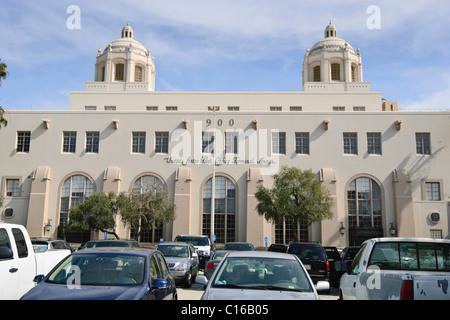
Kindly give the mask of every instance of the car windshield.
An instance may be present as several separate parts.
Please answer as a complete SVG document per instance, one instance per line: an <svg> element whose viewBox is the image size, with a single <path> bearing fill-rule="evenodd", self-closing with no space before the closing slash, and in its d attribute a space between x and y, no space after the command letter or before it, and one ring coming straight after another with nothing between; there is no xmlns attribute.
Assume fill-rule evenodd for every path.
<svg viewBox="0 0 450 320"><path fill-rule="evenodd" d="M247 251L252 251L254 250L252 245L251 244L243 243L228 243L224 245L224 250L228 250Z"/></svg>
<svg viewBox="0 0 450 320"><path fill-rule="evenodd" d="M175 245L158 245L157 248L165 257L173 257L188 258L189 256L188 252L188 248L187 246Z"/></svg>
<svg viewBox="0 0 450 320"><path fill-rule="evenodd" d="M69 285L87 285L106 286L135 285L143 283L145 276L145 257L136 255L122 254L118 253L114 254L109 253L105 254L86 253L69 256L61 265L50 274L46 282Z"/></svg>
<svg viewBox="0 0 450 320"><path fill-rule="evenodd" d="M227 253L227 251L219 251L215 252L211 259L211 260L215 260L219 261L223 259L223 258Z"/></svg>
<svg viewBox="0 0 450 320"><path fill-rule="evenodd" d="M185 236L187 237L182 236L175 238L175 241L180 242L185 242L190 243L195 246L210 246L208 238L204 237L193 237Z"/></svg>
<svg viewBox="0 0 450 320"><path fill-rule="evenodd" d="M293 244L289 246L288 253L297 255L302 261L303 262L318 261L318 260L322 261L326 261L327 259L325 256L324 251L320 246L307 244Z"/></svg>
<svg viewBox="0 0 450 320"><path fill-rule="evenodd" d="M235 288L246 289L287 291L310 292L314 291L305 272L297 260L278 258L235 257L227 257L222 263L212 283L212 287L217 288Z"/></svg>

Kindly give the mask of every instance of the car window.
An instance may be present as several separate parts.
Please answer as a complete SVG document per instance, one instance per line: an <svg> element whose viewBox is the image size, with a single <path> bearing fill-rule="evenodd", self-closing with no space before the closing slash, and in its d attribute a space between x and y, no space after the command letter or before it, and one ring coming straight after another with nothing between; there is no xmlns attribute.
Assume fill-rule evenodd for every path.
<svg viewBox="0 0 450 320"><path fill-rule="evenodd" d="M16 228L13 228L12 231L16 244L17 249L19 258L24 258L28 256L28 249L26 243L25 238L21 230Z"/></svg>
<svg viewBox="0 0 450 320"><path fill-rule="evenodd" d="M307 275L297 260L273 258L239 257L227 257L220 266L212 283L212 287L245 288L245 289L280 290L310 292L313 291Z"/></svg>
<svg viewBox="0 0 450 320"><path fill-rule="evenodd" d="M135 285L143 283L145 266L145 258L141 256L125 254L103 254L88 253L84 254L71 255L51 273L46 281L58 284L71 284L92 285L96 286L101 285L116 286L127 285ZM77 281L80 283L71 283L71 281Z"/></svg>
<svg viewBox="0 0 450 320"><path fill-rule="evenodd" d="M155 253L156 258L159 268L161 272L161 279L166 279L169 273L169 271L167 267L167 265L164 258L161 254Z"/></svg>
<svg viewBox="0 0 450 320"><path fill-rule="evenodd" d="M158 245L157 248L165 257L176 257L185 258L189 257L188 248L186 245Z"/></svg>
<svg viewBox="0 0 450 320"><path fill-rule="evenodd" d="M158 265L155 255L153 255L150 257L150 261L149 270L152 281L156 279L163 279L162 274Z"/></svg>
<svg viewBox="0 0 450 320"><path fill-rule="evenodd" d="M52 242L53 249L67 249L67 247L65 243L66 242L60 241L54 241L56 242Z"/></svg>

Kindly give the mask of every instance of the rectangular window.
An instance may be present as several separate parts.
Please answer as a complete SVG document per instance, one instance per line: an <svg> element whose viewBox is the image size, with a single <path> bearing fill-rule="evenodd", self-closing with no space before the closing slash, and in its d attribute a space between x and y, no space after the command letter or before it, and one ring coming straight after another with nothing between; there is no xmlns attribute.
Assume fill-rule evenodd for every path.
<svg viewBox="0 0 450 320"><path fill-rule="evenodd" d="M106 111L116 111L116 106L105 106L104 109Z"/></svg>
<svg viewBox="0 0 450 320"><path fill-rule="evenodd" d="M158 111L158 106L146 106L146 110L149 111Z"/></svg>
<svg viewBox="0 0 450 320"><path fill-rule="evenodd" d="M314 82L320 82L321 80L321 67L319 66L317 66L313 68L313 77Z"/></svg>
<svg viewBox="0 0 450 320"><path fill-rule="evenodd" d="M298 111L302 111L302 106L290 106L290 111L295 111L293 112Z"/></svg>
<svg viewBox="0 0 450 320"><path fill-rule="evenodd" d="M75 153L76 149L76 137L77 133L75 132L63 132L63 152L66 153Z"/></svg>
<svg viewBox="0 0 450 320"><path fill-rule="evenodd" d="M124 79L124 64L120 64L120 63L115 65L115 81L123 81Z"/></svg>
<svg viewBox="0 0 450 320"><path fill-rule="evenodd" d="M19 197L20 193L20 179L6 179L6 196L9 197Z"/></svg>
<svg viewBox="0 0 450 320"><path fill-rule="evenodd" d="M357 133L343 133L344 150L344 154L346 154L357 155Z"/></svg>
<svg viewBox="0 0 450 320"><path fill-rule="evenodd" d="M99 151L99 132L86 132L86 152L89 153L98 153Z"/></svg>
<svg viewBox="0 0 450 320"><path fill-rule="evenodd" d="M340 64L336 63L332 63L334 64L331 64L331 80L339 81L341 80L340 73Z"/></svg>
<svg viewBox="0 0 450 320"><path fill-rule="evenodd" d="M144 154L145 152L146 136L146 132L133 132L132 135L132 153L139 153Z"/></svg>
<svg viewBox="0 0 450 320"><path fill-rule="evenodd" d="M135 69L135 77L134 81L137 82L141 82L142 80L142 69L143 71L142 67L138 66L136 66Z"/></svg>
<svg viewBox="0 0 450 320"><path fill-rule="evenodd" d="M333 111L345 111L345 106L333 106Z"/></svg>
<svg viewBox="0 0 450 320"><path fill-rule="evenodd" d="M295 149L297 154L309 154L309 133L295 133Z"/></svg>
<svg viewBox="0 0 450 320"><path fill-rule="evenodd" d="M240 109L240 107L238 106L228 106L227 110L230 111L239 111Z"/></svg>
<svg viewBox="0 0 450 320"><path fill-rule="evenodd" d="M211 153L211 155L214 151L214 134L211 132L203 132L202 135L202 152L205 153Z"/></svg>
<svg viewBox="0 0 450 320"><path fill-rule="evenodd" d="M17 152L23 152L28 153L30 148L30 142L31 132L29 131L18 131L17 134Z"/></svg>
<svg viewBox="0 0 450 320"><path fill-rule="evenodd" d="M440 183L438 182L425 182L425 190L426 198L424 199L431 201L439 201L441 200L441 196Z"/></svg>
<svg viewBox="0 0 450 320"><path fill-rule="evenodd" d="M367 137L368 153L371 154L380 155L382 154L381 149L381 133L367 133Z"/></svg>
<svg viewBox="0 0 450 320"><path fill-rule="evenodd" d="M237 154L238 152L238 133L232 132L226 132L225 135L225 153L232 154Z"/></svg>
<svg viewBox="0 0 450 320"><path fill-rule="evenodd" d="M270 111L282 111L282 107L280 106L271 106L270 109Z"/></svg>
<svg viewBox="0 0 450 320"><path fill-rule="evenodd" d="M353 109L353 111L364 111L366 110L365 106L354 106Z"/></svg>
<svg viewBox="0 0 450 320"><path fill-rule="evenodd" d="M155 132L155 152L158 153L168 153L168 147L169 133L167 132Z"/></svg>
<svg viewBox="0 0 450 320"><path fill-rule="evenodd" d="M429 155L431 154L430 137L430 133L416 133L416 153L418 154L425 155Z"/></svg>
<svg viewBox="0 0 450 320"><path fill-rule="evenodd" d="M178 109L178 107L176 106L166 106L166 111L177 111Z"/></svg>
<svg viewBox="0 0 450 320"><path fill-rule="evenodd" d="M97 107L95 106L85 106L85 111L96 111L97 109Z"/></svg>
<svg viewBox="0 0 450 320"><path fill-rule="evenodd" d="M272 153L275 154L286 154L286 133L284 132L273 132L272 135Z"/></svg>

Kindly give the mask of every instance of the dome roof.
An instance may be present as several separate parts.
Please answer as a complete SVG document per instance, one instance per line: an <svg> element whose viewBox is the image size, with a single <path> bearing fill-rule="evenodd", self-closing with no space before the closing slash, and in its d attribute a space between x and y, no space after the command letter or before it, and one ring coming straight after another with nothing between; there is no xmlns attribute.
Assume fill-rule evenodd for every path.
<svg viewBox="0 0 450 320"><path fill-rule="evenodd" d="M105 48L104 53L111 50L115 52L119 52L124 51L131 50L144 55L148 55L148 50L139 42L134 39L134 31L128 23L121 31L121 38L115 40L109 43L107 47Z"/></svg>
<svg viewBox="0 0 450 320"><path fill-rule="evenodd" d="M343 51L347 50L355 54L355 52L351 45L346 41L337 37L337 28L330 22L325 29L324 34L324 39L318 42L313 46L309 52L310 54L313 53L324 50L331 51Z"/></svg>
<svg viewBox="0 0 450 320"><path fill-rule="evenodd" d="M331 51L343 51L347 50L353 53L355 53L355 52L352 46L346 41L342 39L335 37L329 37L320 41L313 45L313 46L309 52L310 54L315 53L315 52L324 50Z"/></svg>

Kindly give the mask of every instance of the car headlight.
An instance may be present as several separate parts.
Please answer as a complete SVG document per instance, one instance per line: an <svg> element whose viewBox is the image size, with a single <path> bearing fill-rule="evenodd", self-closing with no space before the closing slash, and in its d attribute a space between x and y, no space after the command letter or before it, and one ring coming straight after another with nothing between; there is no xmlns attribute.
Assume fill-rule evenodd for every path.
<svg viewBox="0 0 450 320"><path fill-rule="evenodd" d="M182 263L178 264L175 268L175 271L185 271L187 268L187 263Z"/></svg>

